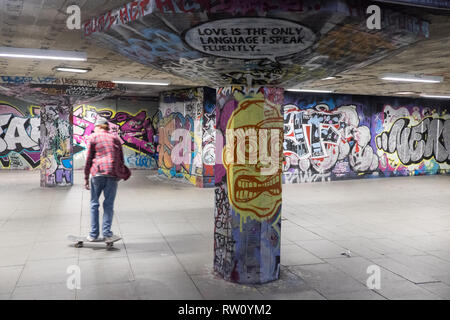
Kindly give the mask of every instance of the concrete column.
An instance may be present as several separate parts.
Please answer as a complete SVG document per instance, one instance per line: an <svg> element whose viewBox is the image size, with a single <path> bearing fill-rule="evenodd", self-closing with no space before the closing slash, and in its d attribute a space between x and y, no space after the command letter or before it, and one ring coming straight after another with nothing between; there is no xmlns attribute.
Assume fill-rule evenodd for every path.
<svg viewBox="0 0 450 320"><path fill-rule="evenodd" d="M73 124L72 119L73 113L72 106L50 105L46 105L41 107L40 116L40 126L41 136L40 140L41 154L41 187L69 186L73 185Z"/></svg>
<svg viewBox="0 0 450 320"><path fill-rule="evenodd" d="M244 284L255 284L269 282L279 278L280 263L282 181L282 158L283 120L281 108L284 91L279 88L259 87L253 88L238 86L218 88L216 96L216 131L215 199L214 270L226 280Z"/></svg>
<svg viewBox="0 0 450 320"><path fill-rule="evenodd" d="M184 178L198 187L214 187L215 136L215 89L207 87L194 88L162 92L160 96L160 110L162 117L159 123L159 151L158 172L170 178Z"/></svg>

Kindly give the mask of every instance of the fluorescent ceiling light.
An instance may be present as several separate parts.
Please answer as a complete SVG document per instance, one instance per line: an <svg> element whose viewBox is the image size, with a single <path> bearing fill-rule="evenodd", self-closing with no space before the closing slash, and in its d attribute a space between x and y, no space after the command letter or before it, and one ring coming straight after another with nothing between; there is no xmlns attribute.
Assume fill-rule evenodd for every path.
<svg viewBox="0 0 450 320"><path fill-rule="evenodd" d="M403 74L399 74L387 73L389 74L385 74L380 78L383 80L393 81L406 82L430 83L440 83L443 81L443 77L439 76L433 76L417 75Z"/></svg>
<svg viewBox="0 0 450 320"><path fill-rule="evenodd" d="M395 92L395 94L400 95L417 95L420 93L408 91L402 91L400 92Z"/></svg>
<svg viewBox="0 0 450 320"><path fill-rule="evenodd" d="M170 81L160 80L151 80L147 81L133 80L114 80L111 82L118 84L126 84L145 85L166 86L170 84Z"/></svg>
<svg viewBox="0 0 450 320"><path fill-rule="evenodd" d="M289 88L291 89L286 89L286 91L298 92L302 92L319 93L332 93L335 91L331 90L325 90L307 89L301 89Z"/></svg>
<svg viewBox="0 0 450 320"><path fill-rule="evenodd" d="M89 68L84 68L66 67L55 67L54 70L62 72L66 72L81 73L86 73L92 70Z"/></svg>
<svg viewBox="0 0 450 320"><path fill-rule="evenodd" d="M0 47L0 57L15 58L37 59L48 60L55 60L78 61L87 61L87 56L85 52L69 51L36 49L20 48L4 47Z"/></svg>
<svg viewBox="0 0 450 320"><path fill-rule="evenodd" d="M446 99L450 99L450 95L433 95L425 94L421 94L421 97L430 98Z"/></svg>

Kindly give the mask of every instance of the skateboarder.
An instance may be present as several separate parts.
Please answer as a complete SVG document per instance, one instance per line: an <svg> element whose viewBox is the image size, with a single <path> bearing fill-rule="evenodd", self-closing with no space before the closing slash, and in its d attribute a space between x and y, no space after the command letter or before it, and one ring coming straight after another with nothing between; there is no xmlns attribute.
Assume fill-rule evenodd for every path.
<svg viewBox="0 0 450 320"><path fill-rule="evenodd" d="M87 237L87 241L95 241L99 236L99 199L102 192L105 198L103 204L104 210L102 232L105 241L111 240L114 236L110 229L113 221L113 208L119 179L127 180L131 174L130 170L125 166L123 153L121 143L117 136L109 132L109 123L104 117L98 117L96 121L94 133L90 136L87 145L87 155L84 173L85 173L85 188L91 191L90 212L91 210L91 229L90 233ZM89 176L91 176L90 185L89 184Z"/></svg>

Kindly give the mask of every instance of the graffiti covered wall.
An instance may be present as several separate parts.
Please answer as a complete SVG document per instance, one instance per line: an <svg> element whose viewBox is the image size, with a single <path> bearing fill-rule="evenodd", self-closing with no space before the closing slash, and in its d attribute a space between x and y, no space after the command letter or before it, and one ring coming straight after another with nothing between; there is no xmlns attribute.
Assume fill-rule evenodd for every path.
<svg viewBox="0 0 450 320"><path fill-rule="evenodd" d="M158 106L156 102L146 101L134 101L105 99L101 101L74 107L73 119L74 169L83 169L86 157L86 142L89 136L93 132L97 116L100 115L108 119L112 130L117 133L123 145L125 164L133 169L156 169L158 160L157 146L158 140L157 127L159 120ZM0 96L0 169L40 169L40 106L36 106L14 98Z"/></svg>
<svg viewBox="0 0 450 320"><path fill-rule="evenodd" d="M41 140L40 138L41 158L41 187L67 186L73 184L73 145L72 106L53 105L41 106L40 118Z"/></svg>
<svg viewBox="0 0 450 320"><path fill-rule="evenodd" d="M281 174L283 127L282 109L283 89L260 87L247 89L239 86L217 89L216 116L217 122L215 180L216 184L215 197L214 265L215 271L228 281L243 283L262 283L277 279L279 275L281 228ZM258 155L253 160L251 155Z"/></svg>
<svg viewBox="0 0 450 320"><path fill-rule="evenodd" d="M87 139L94 130L97 117L101 116L107 119L110 125L111 131L117 134L123 145L125 164L132 169L156 169L158 159L157 146L158 142L157 127L159 120L159 115L156 103L146 102L136 102L109 100L105 100L99 102L80 105L74 108L73 120L74 126L74 163L75 169L80 169L84 167L86 156Z"/></svg>
<svg viewBox="0 0 450 320"><path fill-rule="evenodd" d="M40 122L39 115L40 107L31 105L28 103L12 98L0 96L0 169L37 169L40 164L40 149L39 145L40 139Z"/></svg>
<svg viewBox="0 0 450 320"><path fill-rule="evenodd" d="M417 99L347 95L329 95L323 96L292 93L285 93L284 107L284 148L283 177L285 183L297 183L368 177L437 174L450 172L450 116L448 112L448 103L430 99Z"/></svg>
<svg viewBox="0 0 450 320"><path fill-rule="evenodd" d="M214 177L215 154L216 134L216 91L217 90L205 87L203 92L204 96L204 101L202 125L203 134L202 141L202 147L203 177L203 187L214 187L215 182Z"/></svg>
<svg viewBox="0 0 450 320"><path fill-rule="evenodd" d="M214 187L214 169L215 157L214 153L215 137L215 90L207 87L162 92L160 98L160 110L162 118L159 123L159 172L170 178L182 178L199 187Z"/></svg>

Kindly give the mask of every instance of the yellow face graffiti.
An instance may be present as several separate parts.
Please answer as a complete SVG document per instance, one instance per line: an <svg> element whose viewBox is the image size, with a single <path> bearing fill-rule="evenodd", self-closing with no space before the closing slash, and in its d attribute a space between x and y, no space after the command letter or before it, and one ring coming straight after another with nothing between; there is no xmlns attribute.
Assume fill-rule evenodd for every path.
<svg viewBox="0 0 450 320"><path fill-rule="evenodd" d="M230 201L237 212L245 219L249 217L259 221L271 219L281 204L281 176L283 125L283 120L278 107L263 98L253 98L243 100L232 114L227 124L227 143L223 150L223 163L227 171L228 195Z"/></svg>

